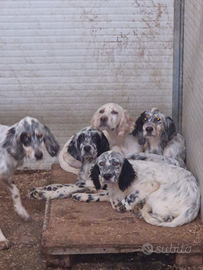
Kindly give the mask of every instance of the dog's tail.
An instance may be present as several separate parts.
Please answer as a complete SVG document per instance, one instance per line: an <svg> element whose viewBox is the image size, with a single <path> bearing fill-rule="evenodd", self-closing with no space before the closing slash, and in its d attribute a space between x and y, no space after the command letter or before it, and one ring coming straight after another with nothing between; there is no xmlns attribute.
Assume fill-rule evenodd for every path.
<svg viewBox="0 0 203 270"><path fill-rule="evenodd" d="M147 205L146 205L142 208L141 213L141 214L145 221L150 224L158 226L167 227L175 227L180 226L184 224L188 223L195 219L198 214L199 210L199 206L197 204L197 207L192 209L189 208L185 211L176 217L175 218L171 217L168 217L168 221L164 221L159 219L158 216L155 215L150 212L151 208Z"/></svg>

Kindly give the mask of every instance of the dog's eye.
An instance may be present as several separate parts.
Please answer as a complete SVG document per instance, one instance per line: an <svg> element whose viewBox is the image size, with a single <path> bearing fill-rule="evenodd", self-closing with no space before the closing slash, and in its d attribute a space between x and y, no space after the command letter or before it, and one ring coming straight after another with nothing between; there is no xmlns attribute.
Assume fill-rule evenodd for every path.
<svg viewBox="0 0 203 270"><path fill-rule="evenodd" d="M36 135L37 139L41 139L42 138L42 134L38 134Z"/></svg>
<svg viewBox="0 0 203 270"><path fill-rule="evenodd" d="M98 137L98 135L96 134L92 136L92 140L96 140Z"/></svg>
<svg viewBox="0 0 203 270"><path fill-rule="evenodd" d="M31 134L29 133L22 133L20 137L21 142L26 146L30 143L31 139Z"/></svg>
<svg viewBox="0 0 203 270"><path fill-rule="evenodd" d="M118 161L114 161L113 164L113 166L118 166L120 163Z"/></svg>
<svg viewBox="0 0 203 270"><path fill-rule="evenodd" d="M83 134L82 133L79 137L79 141L81 142L85 140L85 135Z"/></svg>
<svg viewBox="0 0 203 270"><path fill-rule="evenodd" d="M98 112L101 114L105 113L104 112L104 109L103 109Z"/></svg>
<svg viewBox="0 0 203 270"><path fill-rule="evenodd" d="M102 166L100 167L104 166L105 163L102 161L100 163L99 161L99 166Z"/></svg>
<svg viewBox="0 0 203 270"><path fill-rule="evenodd" d="M118 114L118 112L114 110L110 113L114 114Z"/></svg>
<svg viewBox="0 0 203 270"><path fill-rule="evenodd" d="M155 118L155 122L160 122L162 120L159 118Z"/></svg>

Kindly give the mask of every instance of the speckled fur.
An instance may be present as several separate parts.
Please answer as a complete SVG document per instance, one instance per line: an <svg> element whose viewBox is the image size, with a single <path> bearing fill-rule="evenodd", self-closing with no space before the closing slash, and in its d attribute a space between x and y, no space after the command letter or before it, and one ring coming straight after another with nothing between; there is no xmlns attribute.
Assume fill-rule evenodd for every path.
<svg viewBox="0 0 203 270"><path fill-rule="evenodd" d="M190 172L183 168L165 163L160 164L151 161L135 160L128 160L122 157L120 154L113 151L109 151L102 154L97 160L94 167L93 166L91 177L97 189L101 188L101 183L107 185L108 196L106 199L111 202L112 207L119 212L128 211L134 211L137 206L145 205L139 211L139 216L143 218L147 222L153 225L168 227L173 227L180 226L195 219L199 211L200 205L200 190L199 185L195 178ZM78 199L79 194L75 194L74 197L75 200L85 201L85 198L82 193ZM92 194L91 201L99 201L99 194Z"/></svg>
<svg viewBox="0 0 203 270"><path fill-rule="evenodd" d="M177 159L181 167L185 168L185 156L186 152L185 141L182 135L181 135L176 132L176 128L174 123L172 119L168 117L157 108L154 108L149 110L144 111L136 121L134 131L133 129L133 134L138 140L139 144L144 146L145 153L163 155L167 157Z"/></svg>
<svg viewBox="0 0 203 270"><path fill-rule="evenodd" d="M18 215L22 218L26 220L30 217L25 208L22 206L19 189L14 184L12 176L16 169L23 164L25 157L41 160L43 156L43 146L44 144L48 152L52 157L57 155L59 150L59 146L54 137L48 128L39 122L37 119L29 117L25 117L17 123L10 127L2 125L0 125L0 183L6 186L11 193L14 205L14 209ZM1 230L0 231L0 249L8 248L9 244L8 240L6 239Z"/></svg>
<svg viewBox="0 0 203 270"><path fill-rule="evenodd" d="M84 128L74 135L68 146L67 151L72 157L81 162L81 167L78 175L76 184L63 185L57 184L50 185L46 187L41 187L33 188L29 193L29 197L33 197L38 200L43 199L53 199L69 197L76 192L92 192L96 191L92 182L90 179L90 173L93 166L98 156L109 149L109 145L108 141L104 135L103 132L91 127Z"/></svg>

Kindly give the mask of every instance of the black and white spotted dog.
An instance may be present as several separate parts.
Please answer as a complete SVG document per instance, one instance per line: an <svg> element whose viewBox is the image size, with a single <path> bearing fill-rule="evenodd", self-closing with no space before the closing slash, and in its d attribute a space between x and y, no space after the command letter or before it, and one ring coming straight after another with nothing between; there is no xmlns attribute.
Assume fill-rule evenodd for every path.
<svg viewBox="0 0 203 270"><path fill-rule="evenodd" d="M133 131L133 135L138 138L139 144L144 146L145 153L149 153L161 155L175 159L179 162L181 167L185 167L185 157L186 153L185 140L182 135L181 135L176 132L176 128L174 123L172 119L164 114L157 108L154 108L143 112L140 116L136 121L134 130Z"/></svg>
<svg viewBox="0 0 203 270"><path fill-rule="evenodd" d="M26 156L40 161L43 157L43 146L44 144L48 152L52 157L56 156L59 150L59 145L50 131L46 126L40 123L37 119L29 117L25 117L17 123L10 127L2 125L0 125L0 181L11 193L14 205L14 209L17 214L22 218L26 220L29 218L29 215L25 209L22 205L19 190L16 186L13 181L13 174L18 167L22 165ZM9 242L5 237L0 228L0 249L9 248Z"/></svg>
<svg viewBox="0 0 203 270"><path fill-rule="evenodd" d="M78 174L77 181L75 184L67 184L63 185L59 184L54 184L44 187L33 188L28 195L37 199L45 199L50 198L48 199L64 198L69 197L75 192L80 192L91 189L90 190L94 191L94 186L90 178L90 172L98 156L99 156L104 152L109 150L109 145L108 141L103 133L103 132L91 127L84 128L74 135L68 146L67 152L73 157L77 160L81 162L82 165Z"/></svg>
<svg viewBox="0 0 203 270"><path fill-rule="evenodd" d="M195 178L190 172L183 168L165 163L166 162L160 163L150 161L134 160L130 160L126 159L118 153L113 151L107 151L97 158L96 162L92 170L91 177L97 190L101 189L101 183L107 185L107 189L108 195L92 194L90 199L90 194L74 194L74 200L86 201L88 197L88 201L110 201L113 208L119 212L128 211L132 211L138 206L144 206L138 211L138 216L142 218L147 222L153 225L168 227L176 227L190 222L195 219L198 214L200 206L200 188Z"/></svg>

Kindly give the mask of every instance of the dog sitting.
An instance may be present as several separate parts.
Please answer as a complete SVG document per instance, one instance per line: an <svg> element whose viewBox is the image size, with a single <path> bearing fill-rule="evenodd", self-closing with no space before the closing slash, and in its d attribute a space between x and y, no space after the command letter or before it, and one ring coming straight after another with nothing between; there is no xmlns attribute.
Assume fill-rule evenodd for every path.
<svg viewBox="0 0 203 270"><path fill-rule="evenodd" d="M107 151L98 157L91 173L91 177L97 190L101 189L101 185L107 184L107 193L105 197L101 194L74 194L73 197L74 200L86 201L88 196L88 201L110 201L113 208L120 212L129 211L133 211L137 206L140 207L144 204L143 208L138 211L138 217L153 225L168 227L176 227L190 222L195 219L198 214L200 206L200 188L194 176L188 171L178 166L170 165L166 163L157 163L150 161L132 160L128 160L118 153L111 151Z"/></svg>
<svg viewBox="0 0 203 270"><path fill-rule="evenodd" d="M68 146L67 152L75 159L81 162L82 165L78 173L77 182L74 184L67 184L63 185L59 184L53 184L48 186L35 188L32 189L29 194L29 197L33 197L37 199L48 199L64 198L69 197L75 192L80 192L89 190L94 191L95 189L93 184L90 178L90 173L93 166L98 156L99 156L104 152L109 150L109 145L108 141L102 132L98 130L91 127L84 128L74 135Z"/></svg>
<svg viewBox="0 0 203 270"><path fill-rule="evenodd" d="M179 162L181 167L185 167L185 160L186 154L185 139L181 135L176 132L176 128L174 122L170 117L166 117L161 111L156 108L154 108L143 112L140 116L136 121L134 131L133 129L133 134L138 140L139 144L144 146L144 151L147 153L162 155L175 159Z"/></svg>
<svg viewBox="0 0 203 270"><path fill-rule="evenodd" d="M102 131L108 140L110 145L110 149L118 152L125 156L135 153L143 152L142 146L138 143L138 139L132 135L132 133L134 126L134 121L130 117L127 111L123 109L120 105L113 103L107 103L100 107L95 113L92 118L91 123L92 127ZM61 151L59 155L59 163L62 169L75 174L78 174L81 166L81 162L73 157L67 150L70 142L72 139L71 137L66 143Z"/></svg>
<svg viewBox="0 0 203 270"><path fill-rule="evenodd" d="M40 123L37 119L29 117L25 117L17 123L10 127L2 125L0 125L0 182L6 186L11 193L14 205L14 209L17 214L22 218L26 220L29 218L29 215L25 209L22 205L19 190L15 185L12 178L13 174L18 167L22 165L26 156L33 159L40 160L43 158L43 150L42 150L44 143L48 152L52 157L56 156L59 150L59 146L54 137L48 128L44 125ZM0 231L0 249L9 248L9 241L6 239L1 230Z"/></svg>

